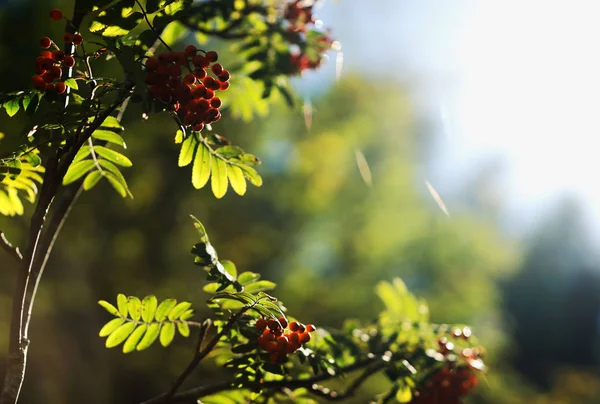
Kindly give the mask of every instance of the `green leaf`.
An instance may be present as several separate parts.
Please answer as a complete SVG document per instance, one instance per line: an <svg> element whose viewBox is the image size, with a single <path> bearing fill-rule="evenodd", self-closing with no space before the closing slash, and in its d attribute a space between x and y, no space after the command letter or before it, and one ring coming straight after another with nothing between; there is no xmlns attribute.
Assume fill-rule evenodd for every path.
<svg viewBox="0 0 600 404"><path fill-rule="evenodd" d="M121 315L121 313L110 303L106 301L102 300L101 300L97 302L100 305L104 308L111 314L115 316L120 317Z"/></svg>
<svg viewBox="0 0 600 404"><path fill-rule="evenodd" d="M128 313L128 301L127 297L123 294L118 294L117 298L118 308L121 315L121 316L126 318Z"/></svg>
<svg viewBox="0 0 600 404"><path fill-rule="evenodd" d="M85 160L75 163L71 164L68 170L63 179L63 185L66 185L76 181L84 175L91 169L93 168L95 164L93 160Z"/></svg>
<svg viewBox="0 0 600 404"><path fill-rule="evenodd" d="M237 269L235 265L232 261L226 260L222 260L221 263L226 271L230 274L232 278L236 278L237 276Z"/></svg>
<svg viewBox="0 0 600 404"><path fill-rule="evenodd" d="M211 170L211 161L212 155L209 149L202 143L200 143L195 156L194 163L192 171L192 183L195 189L199 189L206 185L209 179Z"/></svg>
<svg viewBox="0 0 600 404"><path fill-rule="evenodd" d="M128 196L127 188L127 184L123 184L119 178L117 176L112 173L107 171L103 171L102 173L103 175L110 183L117 192L118 194L124 198Z"/></svg>
<svg viewBox="0 0 600 404"><path fill-rule="evenodd" d="M152 296L147 296L143 299L142 304L142 318L144 322L149 323L153 321L156 311L158 302L156 296L150 295Z"/></svg>
<svg viewBox="0 0 600 404"><path fill-rule="evenodd" d="M131 161L127 157L122 154L115 151L102 146L94 146L94 149L97 154L110 161L114 163L125 167L129 167L133 165Z"/></svg>
<svg viewBox="0 0 600 404"><path fill-rule="evenodd" d="M111 174L115 177L119 184L125 191L127 196L133 198L132 194L128 187L126 180L122 174L119 168L108 160L101 159L97 161L101 167L107 170L107 172L103 172L103 175L109 177L107 174ZM117 191L120 193L120 190Z"/></svg>
<svg viewBox="0 0 600 404"><path fill-rule="evenodd" d="M148 326L147 331L142 339L136 348L139 351L146 349L151 346L156 339L159 335L161 327L161 324L157 323L153 323Z"/></svg>
<svg viewBox="0 0 600 404"><path fill-rule="evenodd" d="M103 326L100 331L99 334L100 337L105 337L109 335L119 327L126 320L122 318L115 318L110 321Z"/></svg>
<svg viewBox="0 0 600 404"><path fill-rule="evenodd" d="M83 189L87 191L88 190L92 189L99 181L103 176L101 171L93 171L88 174L84 180L83 185Z"/></svg>
<svg viewBox="0 0 600 404"><path fill-rule="evenodd" d="M255 273L247 271L240 274L237 280L242 285L246 285L250 283L254 282L260 279L260 274Z"/></svg>
<svg viewBox="0 0 600 404"><path fill-rule="evenodd" d="M101 127L122 129L122 128L121 124L117 118L112 116L109 116L102 122Z"/></svg>
<svg viewBox="0 0 600 404"><path fill-rule="evenodd" d="M124 139L119 135L111 131L98 129L92 133L92 137L96 139L116 144L122 147L127 148Z"/></svg>
<svg viewBox="0 0 600 404"><path fill-rule="evenodd" d="M191 307L191 303L189 302L182 302L178 304L169 312L168 317L169 320L172 321L176 319Z"/></svg>
<svg viewBox="0 0 600 404"><path fill-rule="evenodd" d="M194 311L193 309L189 309L183 313L179 318L183 321L187 320L192 317L193 317L194 313Z"/></svg>
<svg viewBox="0 0 600 404"><path fill-rule="evenodd" d="M141 311L142 305L140 299L134 296L130 296L128 299L128 311L130 316L133 320L137 321L140 319L141 315Z"/></svg>
<svg viewBox="0 0 600 404"><path fill-rule="evenodd" d="M106 341L105 345L107 348L111 348L117 346L125 340L133 331L136 327L136 324L133 322L127 322L119 327L109 335Z"/></svg>
<svg viewBox="0 0 600 404"><path fill-rule="evenodd" d="M143 337L148 327L146 324L143 324L138 326L135 330L129 337L123 346L123 353L129 353L136 349L136 347L141 338Z"/></svg>
<svg viewBox="0 0 600 404"><path fill-rule="evenodd" d="M265 280L263 280L248 285L244 287L245 292L252 293L256 293L261 291L265 291L274 289L277 285L273 282Z"/></svg>
<svg viewBox="0 0 600 404"><path fill-rule="evenodd" d="M160 336L159 338L160 342L163 347L167 347L172 341L175 335L175 324L173 323L165 323L162 328L160 332Z"/></svg>
<svg viewBox="0 0 600 404"><path fill-rule="evenodd" d="M396 394L396 398L397 402L402 403L407 403L411 401L412 399L412 393L410 387L405 385L399 388Z"/></svg>
<svg viewBox="0 0 600 404"><path fill-rule="evenodd" d="M84 159L86 157L91 153L91 150L89 146L87 145L83 145L85 146L82 146L75 156L73 160L72 164L79 161Z"/></svg>
<svg viewBox="0 0 600 404"><path fill-rule="evenodd" d="M262 178L261 177L255 169L251 167L243 165L244 166L240 166L240 167L244 173L244 174L253 185L258 187L262 186L263 182Z"/></svg>
<svg viewBox="0 0 600 404"><path fill-rule="evenodd" d="M187 33L187 29L184 25L177 21L173 21L166 26L161 34L161 38L168 44L172 46L178 41L182 39Z"/></svg>
<svg viewBox="0 0 600 404"><path fill-rule="evenodd" d="M196 147L197 143L194 135L190 134L183 142L181 148L178 161L178 166L183 167L189 165L192 161Z"/></svg>
<svg viewBox="0 0 600 404"><path fill-rule="evenodd" d="M222 198L226 194L228 186L227 171L227 165L224 161L219 158L213 158L211 162L212 175L211 178L211 186L214 196L218 199Z"/></svg>
<svg viewBox="0 0 600 404"><path fill-rule="evenodd" d="M176 306L177 302L175 299L167 299L162 302L161 302L156 311L155 316L156 321L163 321L167 316L170 311Z"/></svg>
<svg viewBox="0 0 600 404"><path fill-rule="evenodd" d="M245 178L242 170L239 166L235 165L229 165L228 167L227 174L232 188L238 195L243 196L246 192L247 187Z"/></svg>
<svg viewBox="0 0 600 404"><path fill-rule="evenodd" d="M30 104L32 99L35 95L33 96L30 94L25 94L22 99L22 105L25 111L26 110Z"/></svg>
<svg viewBox="0 0 600 404"><path fill-rule="evenodd" d="M71 78L67 78L69 79L64 80L64 84L69 87L75 90L78 90L78 85L75 79Z"/></svg>
<svg viewBox="0 0 600 404"><path fill-rule="evenodd" d="M20 108L20 99L19 97L15 97L8 101L4 104L4 107L9 117L13 117L18 111Z"/></svg>
<svg viewBox="0 0 600 404"><path fill-rule="evenodd" d="M188 337L190 334L190 330L188 324L184 322L178 322L177 325L177 329L182 336L184 337Z"/></svg>

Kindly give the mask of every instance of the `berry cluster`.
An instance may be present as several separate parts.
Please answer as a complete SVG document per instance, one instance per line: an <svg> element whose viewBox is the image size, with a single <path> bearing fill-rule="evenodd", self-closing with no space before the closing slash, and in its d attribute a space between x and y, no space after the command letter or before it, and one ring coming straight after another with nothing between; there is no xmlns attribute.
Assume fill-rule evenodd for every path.
<svg viewBox="0 0 600 404"><path fill-rule="evenodd" d="M62 76L62 68L72 68L75 64L75 60L72 55L67 55L48 37L44 37L40 39L39 45L43 49L39 56L35 59L35 69L36 75L32 77L32 83L35 88L40 91L45 91L49 93L54 93L63 94L66 90L66 86L63 81L59 81ZM64 43L69 44L80 45L83 41L82 35L78 34L65 33L62 38ZM56 8L51 10L49 14L51 19L55 21L60 21L63 17L62 11ZM53 47L53 51L48 50Z"/></svg>
<svg viewBox="0 0 600 404"><path fill-rule="evenodd" d="M270 359L272 363L282 363L286 361L287 355L295 352L305 343L309 342L311 338L310 333L316 330L313 324L304 325L298 322L291 322L289 325L289 332L284 332L288 326L288 322L283 316L277 320L272 319L268 320L262 318L258 319L255 326L258 330L262 332L261 336L257 339L258 345L270 354Z"/></svg>
<svg viewBox="0 0 600 404"><path fill-rule="evenodd" d="M314 2L313 0L293 0L286 4L283 15L285 20L287 21L289 25L288 30L294 32L306 32L306 26L307 24L316 22L315 17L312 15Z"/></svg>
<svg viewBox="0 0 600 404"><path fill-rule="evenodd" d="M33 86L38 90L61 94L67 90L64 81L59 81L62 76L62 68L72 68L75 64L75 60L73 56L67 55L48 37L44 37L40 39L40 46L43 50L35 61L35 69L36 75L32 77ZM84 39L78 34L64 33L63 37L63 41L68 44L80 45ZM47 50L53 46L53 51Z"/></svg>
<svg viewBox="0 0 600 404"><path fill-rule="evenodd" d="M299 49L293 49L290 55L290 64L292 68L290 74L298 74L305 70L318 68L322 63L324 54L333 47L334 42L329 33L330 32L322 32L312 29L308 32L311 25L316 25L317 21L313 13L313 7L315 2L312 0L292 0L285 5L283 17L287 24L287 28L288 32L296 34L298 39L296 44Z"/></svg>
<svg viewBox="0 0 600 404"><path fill-rule="evenodd" d="M216 52L199 50L193 45L188 45L183 52L170 52L159 54L157 58L149 58L146 62L146 82L149 86L149 91L153 98L170 105L176 112L182 122L186 126L190 126L196 131L202 130L205 124L209 124L220 119L221 115L219 109L222 101L215 95L215 91L224 91L229 87L230 73L217 62L218 56Z"/></svg>
<svg viewBox="0 0 600 404"><path fill-rule="evenodd" d="M478 384L478 380L471 369L466 366L460 366L456 368L444 367L432 376L423 389L415 392L411 404L461 404L461 398L465 395Z"/></svg>

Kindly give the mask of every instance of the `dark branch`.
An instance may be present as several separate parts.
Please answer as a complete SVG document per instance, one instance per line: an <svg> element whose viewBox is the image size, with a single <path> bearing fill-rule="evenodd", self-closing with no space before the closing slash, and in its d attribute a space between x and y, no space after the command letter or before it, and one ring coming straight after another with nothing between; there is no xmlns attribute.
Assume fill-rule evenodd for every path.
<svg viewBox="0 0 600 404"><path fill-rule="evenodd" d="M364 373L353 382L344 393L332 395L336 395L346 397L353 394L368 377L385 367L386 363L381 362L381 359L374 357L358 361L353 364L340 368L338 372L333 374L325 373L304 379L284 380L264 382L259 385L261 388L271 390L306 388L313 392L318 389L317 384L357 370L367 368ZM167 395L163 394L147 401L141 404L187 403L197 403L198 398L205 396L235 389L233 380L208 386L203 386L191 389L181 393L173 395L167 402ZM332 400L336 400L329 392L328 399Z"/></svg>
<svg viewBox="0 0 600 404"><path fill-rule="evenodd" d="M0 232L0 246L14 259L18 262L20 262L21 261L23 257L18 247L13 246L5 236L5 235L1 230Z"/></svg>

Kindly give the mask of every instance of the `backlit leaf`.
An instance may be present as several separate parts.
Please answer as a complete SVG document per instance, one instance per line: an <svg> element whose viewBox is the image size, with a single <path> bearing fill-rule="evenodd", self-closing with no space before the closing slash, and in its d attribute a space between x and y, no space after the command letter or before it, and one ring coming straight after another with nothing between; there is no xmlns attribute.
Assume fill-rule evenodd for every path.
<svg viewBox="0 0 600 404"><path fill-rule="evenodd" d="M141 325L139 325L129 337L123 346L123 353L127 353L131 352L136 349L136 347L141 338L143 337L148 327L145 323Z"/></svg>
<svg viewBox="0 0 600 404"><path fill-rule="evenodd" d="M116 346L123 342L133 331L136 327L136 324L132 322L129 322L124 324L119 327L109 335L106 341L105 345L108 349Z"/></svg>
<svg viewBox="0 0 600 404"><path fill-rule="evenodd" d="M242 170L239 166L235 165L229 165L228 168L227 173L231 186L235 192L239 195L243 196L246 192L247 187L245 178Z"/></svg>
<svg viewBox="0 0 600 404"><path fill-rule="evenodd" d="M121 314L118 309L108 302L103 300L101 300L97 303L100 305L104 308L111 314L115 316L121 316Z"/></svg>
<svg viewBox="0 0 600 404"><path fill-rule="evenodd" d="M167 347L172 341L175 335L175 324L173 323L164 323L160 333L159 341L163 347Z"/></svg>
<svg viewBox="0 0 600 404"><path fill-rule="evenodd" d="M191 303L189 302L182 302L178 304L169 312L168 317L168 319L172 321L176 319L191 307Z"/></svg>
<svg viewBox="0 0 600 404"><path fill-rule="evenodd" d="M119 327L126 320L122 318L115 318L110 321L103 326L100 331L99 334L100 337L105 337L109 335Z"/></svg>
<svg viewBox="0 0 600 404"><path fill-rule="evenodd" d="M201 142L197 150L192 171L192 183L195 189L199 189L203 187L208 181L210 176L211 170L211 161L212 155L209 149Z"/></svg>
<svg viewBox="0 0 600 404"><path fill-rule="evenodd" d="M161 302L156 311L155 316L156 321L162 321L166 318L168 314L178 302L174 299L167 299L162 302Z"/></svg>
<svg viewBox="0 0 600 404"><path fill-rule="evenodd" d="M71 164L65 175L63 179L63 185L69 184L77 180L87 173L90 169L94 167L95 164L93 160L84 160Z"/></svg>
<svg viewBox="0 0 600 404"><path fill-rule="evenodd" d="M129 167L133 165L131 161L124 155L115 151L102 146L94 146L94 149L97 154L110 161L114 163L125 167Z"/></svg>
<svg viewBox="0 0 600 404"><path fill-rule="evenodd" d="M128 300L128 309L129 315L133 320L137 321L140 319L141 315L141 311L142 305L140 299L134 296L130 296Z"/></svg>
<svg viewBox="0 0 600 404"><path fill-rule="evenodd" d="M156 339L159 335L161 327L161 324L157 323L151 323L148 327L146 332L144 336L137 346L136 349L139 351L146 349L151 346Z"/></svg>
<svg viewBox="0 0 600 404"><path fill-rule="evenodd" d="M142 304L142 318L144 322L149 323L153 320L155 315L158 303L156 297L151 295L152 296L147 296L143 299Z"/></svg>
<svg viewBox="0 0 600 404"><path fill-rule="evenodd" d="M213 158L211 164L212 173L211 180L211 185L212 191L216 198L220 199L226 194L228 186L227 171L227 165L224 161L219 158Z"/></svg>

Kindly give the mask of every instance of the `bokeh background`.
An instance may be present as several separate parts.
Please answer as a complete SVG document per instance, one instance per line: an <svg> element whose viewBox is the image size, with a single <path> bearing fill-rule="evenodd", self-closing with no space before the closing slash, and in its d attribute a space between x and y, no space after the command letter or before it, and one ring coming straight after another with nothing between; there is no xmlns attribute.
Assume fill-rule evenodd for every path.
<svg viewBox="0 0 600 404"><path fill-rule="evenodd" d="M108 316L96 303L99 299L114 300L117 293L187 299L200 309L207 296L202 292L203 274L192 265L189 251L196 238L188 216L192 213L204 222L221 256L279 283L278 294L293 314L320 326L339 327L345 318L372 319L382 306L372 291L378 281L401 277L413 291L429 300L434 321L469 323L488 350L489 373L469 403L599 403L600 262L597 253L600 231L600 187L596 179L600 163L595 146L599 128L600 61L598 57L600 4L594 0L564 2L496 0L343 0L325 2L317 12L342 45L343 55L330 54L330 61L319 71L294 80L299 102L296 108L247 100L244 109L252 113L251 120L228 116L215 125L217 131L261 158L264 186L239 197L230 192L218 202L207 188L196 192L191 185L189 168L178 168L173 123L165 116L153 116L144 122L135 106L129 109L124 122L133 168L124 170L135 198L123 201L105 184L82 196L67 222L41 284L33 317L29 365L21 403L133 403L165 391L190 357L189 341L178 339L171 349L154 348L125 356L118 349L106 350L97 332ZM62 27L48 22L47 11L56 6L70 11L72 1L0 0L0 89L5 92L28 88L41 35L60 36ZM0 369L5 361L11 297L17 269L0 250ZM0 144L3 153L22 129L23 121L0 114L0 130L8 136ZM24 240L26 218L0 218L0 227L16 242ZM192 376L190 384L207 384L223 376L208 363ZM374 379L353 402L364 403L386 381ZM450 214L443 213L426 184L436 189Z"/></svg>

